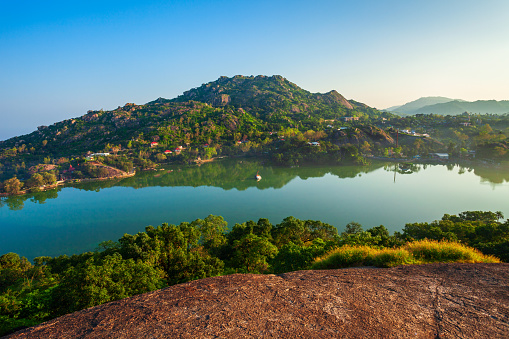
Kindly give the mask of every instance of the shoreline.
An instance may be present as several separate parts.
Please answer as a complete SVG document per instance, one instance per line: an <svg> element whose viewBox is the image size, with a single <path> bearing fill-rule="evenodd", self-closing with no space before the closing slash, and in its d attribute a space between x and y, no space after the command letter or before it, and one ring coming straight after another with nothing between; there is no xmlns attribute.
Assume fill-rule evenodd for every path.
<svg viewBox="0 0 509 339"><path fill-rule="evenodd" d="M498 167L502 163L491 160L471 159L449 159L445 160L437 159L425 159L391 158L376 156L364 156L365 159L383 162L401 163L424 164L440 164L445 165L449 164L466 165L478 164L488 167ZM93 178L73 179L61 180L52 185L46 185L39 187L39 191L47 191L68 184L73 184L97 181L101 181L127 178L135 176L137 172L128 173L121 171L125 174L111 176L100 178ZM228 157L226 155L203 160L195 160L191 162L198 166L218 160L226 158ZM0 193L0 198L12 196L19 196L32 193L29 188L21 191L16 194ZM156 170L155 168L151 170ZM122 171L117 169L115 170Z"/></svg>
<svg viewBox="0 0 509 339"><path fill-rule="evenodd" d="M120 179L125 178L132 177L136 175L136 171L131 172L133 173L129 173L123 172L126 174L112 176L101 178L92 178L74 179L62 180L58 181L54 184L37 187L39 189L34 193L39 192L46 191L57 188L57 187L66 185L67 184L72 184L85 182L100 181L108 180L113 179ZM16 194L0 193L0 197L19 196L29 194L35 192L31 192L31 189L27 189L20 191Z"/></svg>

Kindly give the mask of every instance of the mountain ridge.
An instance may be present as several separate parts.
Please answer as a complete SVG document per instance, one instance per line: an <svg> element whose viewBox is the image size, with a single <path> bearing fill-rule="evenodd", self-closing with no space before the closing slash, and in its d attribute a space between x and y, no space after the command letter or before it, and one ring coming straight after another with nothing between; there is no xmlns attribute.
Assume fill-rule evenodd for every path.
<svg viewBox="0 0 509 339"><path fill-rule="evenodd" d="M450 98L438 96L429 96L427 97L422 97L417 99L398 106L393 106L385 109L386 111L390 111L407 114L412 114L412 112L423 107L436 104L449 102L456 100Z"/></svg>
<svg viewBox="0 0 509 339"><path fill-rule="evenodd" d="M494 100L479 100L471 102L454 100L449 102L426 106L418 109L413 113L418 114L427 114L456 115L466 112L470 113L489 114L502 114L509 113L509 100L504 100L500 101Z"/></svg>
<svg viewBox="0 0 509 339"><path fill-rule="evenodd" d="M489 114L502 114L509 113L509 100L503 100L499 101L495 100L485 100L467 101L460 99L452 99L444 97L423 97L400 106L393 106L384 110L403 115L427 114L448 115L458 115L466 112L470 113Z"/></svg>

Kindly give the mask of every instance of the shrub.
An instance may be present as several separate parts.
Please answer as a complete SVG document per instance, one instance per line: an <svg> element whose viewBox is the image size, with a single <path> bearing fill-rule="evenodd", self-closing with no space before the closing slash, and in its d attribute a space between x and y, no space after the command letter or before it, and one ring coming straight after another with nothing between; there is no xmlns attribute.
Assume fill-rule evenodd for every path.
<svg viewBox="0 0 509 339"><path fill-rule="evenodd" d="M366 262L370 261L377 250L366 246L360 246L356 247L350 246L345 246L333 250L322 257L316 259L311 269L323 269L342 268L360 266L365 266Z"/></svg>
<svg viewBox="0 0 509 339"><path fill-rule="evenodd" d="M422 263L443 262L455 262L474 263L478 262L491 263L497 263L501 261L497 258L489 255L483 255L480 251L455 242L429 240L425 239L419 241L408 243L405 247L413 256L417 260Z"/></svg>
<svg viewBox="0 0 509 339"><path fill-rule="evenodd" d="M410 264L414 264L416 262L412 256L406 249L402 248L398 248L396 249L385 249L381 250L373 257L372 262L372 266L383 267L392 267L402 265Z"/></svg>
<svg viewBox="0 0 509 339"><path fill-rule="evenodd" d="M441 242L428 240L419 241L408 243L403 247L391 249L378 249L365 246L345 246L332 250L325 255L315 260L311 268L314 269L330 269L365 266L388 267L392 267L400 265L445 262L474 263L500 263L499 259L493 256L483 254L477 250L463 245L459 243L444 241Z"/></svg>

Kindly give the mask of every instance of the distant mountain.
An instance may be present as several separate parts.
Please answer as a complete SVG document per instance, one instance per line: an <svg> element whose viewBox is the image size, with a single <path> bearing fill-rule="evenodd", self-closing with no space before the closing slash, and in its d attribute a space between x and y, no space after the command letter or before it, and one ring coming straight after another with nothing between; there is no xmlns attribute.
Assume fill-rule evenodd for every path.
<svg viewBox="0 0 509 339"><path fill-rule="evenodd" d="M456 100L454 99L439 96L435 97L422 97L416 100L412 101L400 106L395 106L385 109L385 111L389 111L398 113L409 114L415 114L415 111L422 108L427 106L450 102ZM460 99L455 101L461 101Z"/></svg>
<svg viewBox="0 0 509 339"><path fill-rule="evenodd" d="M391 112L398 111L396 110L402 106L400 105L396 105L398 106L392 106L388 108L384 109L383 110L383 111L387 111Z"/></svg>
<svg viewBox="0 0 509 339"><path fill-rule="evenodd" d="M427 114L450 115L457 115L465 112L485 114L485 113L494 114L500 114L509 113L509 101L507 100L502 101L490 100L481 100L470 102L459 99L452 99L444 97L423 97L413 101L412 101L401 106L394 106L383 110L403 115Z"/></svg>
<svg viewBox="0 0 509 339"><path fill-rule="evenodd" d="M426 114L455 115L460 114L464 112L484 114L486 113L491 114L500 114L509 113L509 100L500 101L492 100L480 100L472 102L460 101L456 100L450 102L431 105L422 107L416 110L414 110L412 114Z"/></svg>

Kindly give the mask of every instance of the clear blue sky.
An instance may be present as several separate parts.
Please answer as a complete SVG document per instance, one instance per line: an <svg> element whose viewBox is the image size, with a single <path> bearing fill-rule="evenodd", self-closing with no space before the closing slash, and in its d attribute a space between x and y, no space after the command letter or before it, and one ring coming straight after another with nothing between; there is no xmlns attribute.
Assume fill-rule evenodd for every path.
<svg viewBox="0 0 509 339"><path fill-rule="evenodd" d="M112 109L127 102L142 104L159 97L172 98L191 88L216 79L220 76L280 74L310 92L324 92L335 89L346 97L380 108L401 104L421 97L438 95L469 100L488 99L509 100L509 0L496 0L356 1L149 1L51 1L0 0L0 140L33 131L38 126L85 114L88 109Z"/></svg>

